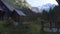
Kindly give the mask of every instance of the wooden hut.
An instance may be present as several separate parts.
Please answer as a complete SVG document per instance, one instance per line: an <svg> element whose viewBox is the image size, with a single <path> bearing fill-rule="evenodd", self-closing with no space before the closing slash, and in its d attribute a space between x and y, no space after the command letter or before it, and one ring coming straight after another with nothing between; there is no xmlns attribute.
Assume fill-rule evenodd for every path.
<svg viewBox="0 0 60 34"><path fill-rule="evenodd" d="M21 23L22 21L21 17L27 16L20 10L17 10L13 8L13 7L3 0L0 0L0 18L1 16L0 20L1 19L6 21L6 19L8 23L10 24L8 21L10 18L15 22L17 22Z"/></svg>
<svg viewBox="0 0 60 34"><path fill-rule="evenodd" d="M3 10L1 12L4 11L4 13L1 13L4 14L4 18L3 19L6 20L7 19L8 20L10 17L13 21L21 23L25 21L31 21L33 17L34 19L36 18L36 13L33 12L32 10L26 7L24 7L22 10L16 9L10 5L9 3L5 2L5 0L0 0L0 4L2 6ZM7 17L6 19L5 17ZM35 18L34 17L35 17Z"/></svg>

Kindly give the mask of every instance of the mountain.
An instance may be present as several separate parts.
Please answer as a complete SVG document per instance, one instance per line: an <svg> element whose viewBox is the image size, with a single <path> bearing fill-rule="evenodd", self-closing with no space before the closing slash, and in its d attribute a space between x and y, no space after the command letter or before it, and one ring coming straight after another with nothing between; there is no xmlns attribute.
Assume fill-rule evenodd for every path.
<svg viewBox="0 0 60 34"><path fill-rule="evenodd" d="M37 7L32 7L35 11L37 14L39 12L39 8Z"/></svg>
<svg viewBox="0 0 60 34"><path fill-rule="evenodd" d="M48 12L49 12L50 8L53 9L56 5L48 3L48 4L43 5L38 7L33 7L34 10L35 8L36 13L42 12L44 10Z"/></svg>
<svg viewBox="0 0 60 34"><path fill-rule="evenodd" d="M50 9L51 8L52 9L56 6L53 4L47 3L49 4L46 4L38 8L44 10L48 12Z"/></svg>
<svg viewBox="0 0 60 34"><path fill-rule="evenodd" d="M32 11L34 11L31 6L30 6L26 0L3 0L8 3L16 9L23 9L23 7L28 8Z"/></svg>

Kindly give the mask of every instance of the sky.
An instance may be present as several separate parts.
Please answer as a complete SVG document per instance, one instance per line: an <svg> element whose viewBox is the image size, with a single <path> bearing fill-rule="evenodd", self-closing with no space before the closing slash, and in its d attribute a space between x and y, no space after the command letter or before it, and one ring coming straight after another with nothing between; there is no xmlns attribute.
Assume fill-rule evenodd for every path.
<svg viewBox="0 0 60 34"><path fill-rule="evenodd" d="M44 5L49 3L57 5L59 4L55 1L57 0L26 0L32 7L36 7Z"/></svg>

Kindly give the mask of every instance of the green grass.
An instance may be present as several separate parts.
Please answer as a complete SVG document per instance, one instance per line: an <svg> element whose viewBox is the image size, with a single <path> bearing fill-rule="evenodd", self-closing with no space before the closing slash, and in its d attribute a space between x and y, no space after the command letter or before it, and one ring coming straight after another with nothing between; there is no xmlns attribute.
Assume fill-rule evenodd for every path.
<svg viewBox="0 0 60 34"><path fill-rule="evenodd" d="M41 30L40 25L41 24L37 24L39 23L35 21L36 22L31 22L30 26L31 32L31 34L60 34L60 32L41 32L40 28Z"/></svg>
<svg viewBox="0 0 60 34"><path fill-rule="evenodd" d="M3 21L0 21L0 27L3 27Z"/></svg>
<svg viewBox="0 0 60 34"><path fill-rule="evenodd" d="M36 22L31 22L30 26L31 32L31 34L40 34L40 29L39 24L34 23Z"/></svg>
<svg viewBox="0 0 60 34"><path fill-rule="evenodd" d="M17 32L14 33L19 34L20 32L20 31L24 33L22 34L26 34L26 32L30 31L31 33L32 34L60 34L60 32L41 32L40 27L40 26L36 21L34 22L32 21L29 26L29 29L20 29L22 30L18 29L18 27L15 31ZM4 27L3 26L4 21L0 21L0 34L5 34L9 33L9 29Z"/></svg>
<svg viewBox="0 0 60 34"><path fill-rule="evenodd" d="M39 34L60 34L60 32L42 32Z"/></svg>

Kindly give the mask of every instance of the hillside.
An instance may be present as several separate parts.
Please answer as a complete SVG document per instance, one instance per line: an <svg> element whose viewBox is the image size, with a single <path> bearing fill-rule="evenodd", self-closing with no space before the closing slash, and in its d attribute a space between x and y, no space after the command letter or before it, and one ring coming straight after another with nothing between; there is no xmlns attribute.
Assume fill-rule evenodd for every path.
<svg viewBox="0 0 60 34"><path fill-rule="evenodd" d="M33 11L34 11L30 5L24 0L4 0L16 9L19 9L28 8L32 10Z"/></svg>

